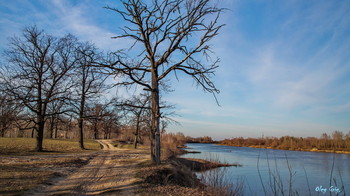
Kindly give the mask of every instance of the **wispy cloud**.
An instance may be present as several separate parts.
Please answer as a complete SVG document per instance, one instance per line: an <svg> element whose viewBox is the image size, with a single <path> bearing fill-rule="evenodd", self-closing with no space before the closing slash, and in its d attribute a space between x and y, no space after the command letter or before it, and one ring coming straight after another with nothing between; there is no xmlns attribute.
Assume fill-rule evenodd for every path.
<svg viewBox="0 0 350 196"><path fill-rule="evenodd" d="M89 12L95 9L101 9L101 13L103 11L108 12L108 10L102 10L102 7L93 7L97 5L83 3L72 5L69 1L56 0L52 1L53 6L57 8L54 13L59 20L59 24L64 24L63 28L68 32L72 32L74 34L87 41L91 41L97 45L97 46L106 50L117 50L130 47L133 43L129 40L112 40L112 37L116 37L116 32L112 32L104 28L99 24L90 16ZM117 17L115 20L117 21Z"/></svg>
<svg viewBox="0 0 350 196"><path fill-rule="evenodd" d="M345 35L347 31L342 27L350 25L349 22L344 20L344 15L349 8L348 7L335 11L334 4L325 3L323 4L311 4L315 7L310 7L303 9L303 12L290 15L287 20L281 23L281 33L282 37L277 37L272 41L260 46L260 50L256 50L251 58L256 59L249 66L246 73L252 85L256 90L256 96L265 101L271 101L272 105L288 109L293 109L305 105L313 107L319 104L326 104L333 101L334 89L337 85L345 91L350 92L345 88L344 83L339 83L340 79L345 77L350 74L350 68L348 50L349 52L349 37ZM331 17L331 13L337 13ZM342 81L348 84L350 81Z"/></svg>
<svg viewBox="0 0 350 196"><path fill-rule="evenodd" d="M111 39L118 34L110 29L118 30L118 17L112 18L108 15L111 11L105 9L102 7L107 5L108 1L103 2L95 1L90 1L87 3L84 1L79 1L75 2L67 0L54 0L50 1L42 0L37 1L13 1L1 2L3 11L0 16L2 16L0 20L0 28L3 33L8 35L21 33L21 30L26 26L35 24L49 33L56 35L61 35L71 33L83 41L90 41L100 48L107 50L117 50L130 47L132 44L131 40ZM106 20L111 20L102 24L97 19L96 15L103 15L106 14ZM5 39L0 42L5 43ZM116 25L114 27L109 25ZM20 4L23 6L18 6Z"/></svg>

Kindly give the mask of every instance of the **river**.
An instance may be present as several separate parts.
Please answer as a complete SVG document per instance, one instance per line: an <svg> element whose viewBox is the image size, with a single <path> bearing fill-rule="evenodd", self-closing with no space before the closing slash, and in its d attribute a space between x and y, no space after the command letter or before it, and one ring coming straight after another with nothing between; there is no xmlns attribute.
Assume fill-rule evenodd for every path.
<svg viewBox="0 0 350 196"><path fill-rule="evenodd" d="M274 191L280 192L275 195L282 195L281 190L283 190L284 195L288 195L292 193L300 195L343 195L350 194L350 155L346 154L341 154L314 152L292 151L242 147L224 146L212 144L203 144L191 143L186 145L190 151L198 151L202 153L198 154L186 154L181 157L205 159L213 159L229 163L240 163L242 167L219 168L225 172L227 181L237 182L237 180L243 182L244 186L244 195L274 195Z"/></svg>

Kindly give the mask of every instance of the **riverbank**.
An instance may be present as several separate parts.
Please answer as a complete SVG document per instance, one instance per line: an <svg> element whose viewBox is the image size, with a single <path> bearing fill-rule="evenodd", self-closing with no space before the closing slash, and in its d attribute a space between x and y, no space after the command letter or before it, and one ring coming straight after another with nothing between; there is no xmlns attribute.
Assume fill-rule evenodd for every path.
<svg viewBox="0 0 350 196"><path fill-rule="evenodd" d="M350 132L346 134L346 133L335 131L331 134L324 133L319 137L297 137L293 136L269 137L251 138L253 137L246 138L240 137L236 137L219 141L218 144L228 146L245 147L262 148L271 149L286 150L299 151L322 152L329 153L350 154Z"/></svg>
<svg viewBox="0 0 350 196"><path fill-rule="evenodd" d="M294 148L277 148L262 146L256 145L246 146L242 146L232 145L216 143L216 145L229 146L240 147L257 148L267 149L282 150L297 151L314 152L329 153L346 154L350 154L350 151L336 150L322 150L315 148L310 149Z"/></svg>

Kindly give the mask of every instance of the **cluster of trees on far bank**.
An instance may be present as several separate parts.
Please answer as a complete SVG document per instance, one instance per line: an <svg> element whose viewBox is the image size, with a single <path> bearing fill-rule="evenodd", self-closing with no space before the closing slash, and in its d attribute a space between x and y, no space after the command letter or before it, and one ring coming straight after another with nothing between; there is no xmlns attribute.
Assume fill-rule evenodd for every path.
<svg viewBox="0 0 350 196"><path fill-rule="evenodd" d="M116 12L125 23L114 39L126 39L128 43L132 42L129 48L108 52L99 49L92 43L80 41L74 36L70 34L59 36L50 35L34 26L25 28L22 35L9 38L9 43L0 64L0 99L1 103L0 136L29 136L36 137L37 143L36 151L43 151L43 140L47 137L79 138L79 146L84 150L84 138L108 138L122 130L133 129L135 148L140 136L146 131L151 145L151 157L153 162L160 164L160 137L167 124L168 117L167 106L161 99L162 93L171 91L171 87L167 84L171 75L178 80L184 76L192 77L194 82L205 91L213 94L220 93L210 78L218 67L219 59L212 57L210 41L217 36L219 31L225 25L220 23L219 18L223 10L210 0L184 0L162 1L120 0L118 8L106 7L109 11ZM128 100L122 100L118 98L104 99L108 89L107 80L111 81L113 88L125 87L128 89L133 88L144 91Z"/></svg>
<svg viewBox="0 0 350 196"><path fill-rule="evenodd" d="M245 138L239 137L230 139L226 139L219 142L220 144L225 145L244 147L255 147L268 148L288 150L303 150L336 151L350 151L350 131L346 134L339 131L335 131L331 134L323 133L319 138L315 137L308 137L304 138L302 137L284 136L279 138L275 137L251 138Z"/></svg>
<svg viewBox="0 0 350 196"><path fill-rule="evenodd" d="M194 137L187 136L186 139L186 143L215 143L215 142L210 136Z"/></svg>

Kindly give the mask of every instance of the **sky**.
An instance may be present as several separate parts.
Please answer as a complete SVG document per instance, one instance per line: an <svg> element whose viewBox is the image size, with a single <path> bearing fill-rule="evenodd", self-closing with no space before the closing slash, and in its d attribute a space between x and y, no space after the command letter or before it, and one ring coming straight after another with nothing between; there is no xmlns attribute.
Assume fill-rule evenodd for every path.
<svg viewBox="0 0 350 196"><path fill-rule="evenodd" d="M218 5L227 9L219 20L226 25L210 43L216 56L220 58L220 63L213 80L220 92L217 96L220 106L216 102L214 97L196 86L191 78L184 76L179 81L172 79L170 83L174 91L166 94L162 97L169 103L176 105L176 115L172 118L179 122L168 127L168 132L179 132L196 137L206 135L216 139L240 137L282 136L286 135L302 137L319 136L323 133L330 133L336 130L346 133L350 131L350 1L342 0L335 1L321 0L288 0L284 1L274 0L218 0ZM106 6L121 8L119 1L105 0L0 0L0 50L6 49L7 38L15 35L20 36L23 29L34 24L48 33L59 36L71 33L83 41L90 41L103 50L117 50L130 47L130 40L110 39L120 33L120 29L125 23L115 12L102 8Z"/></svg>

